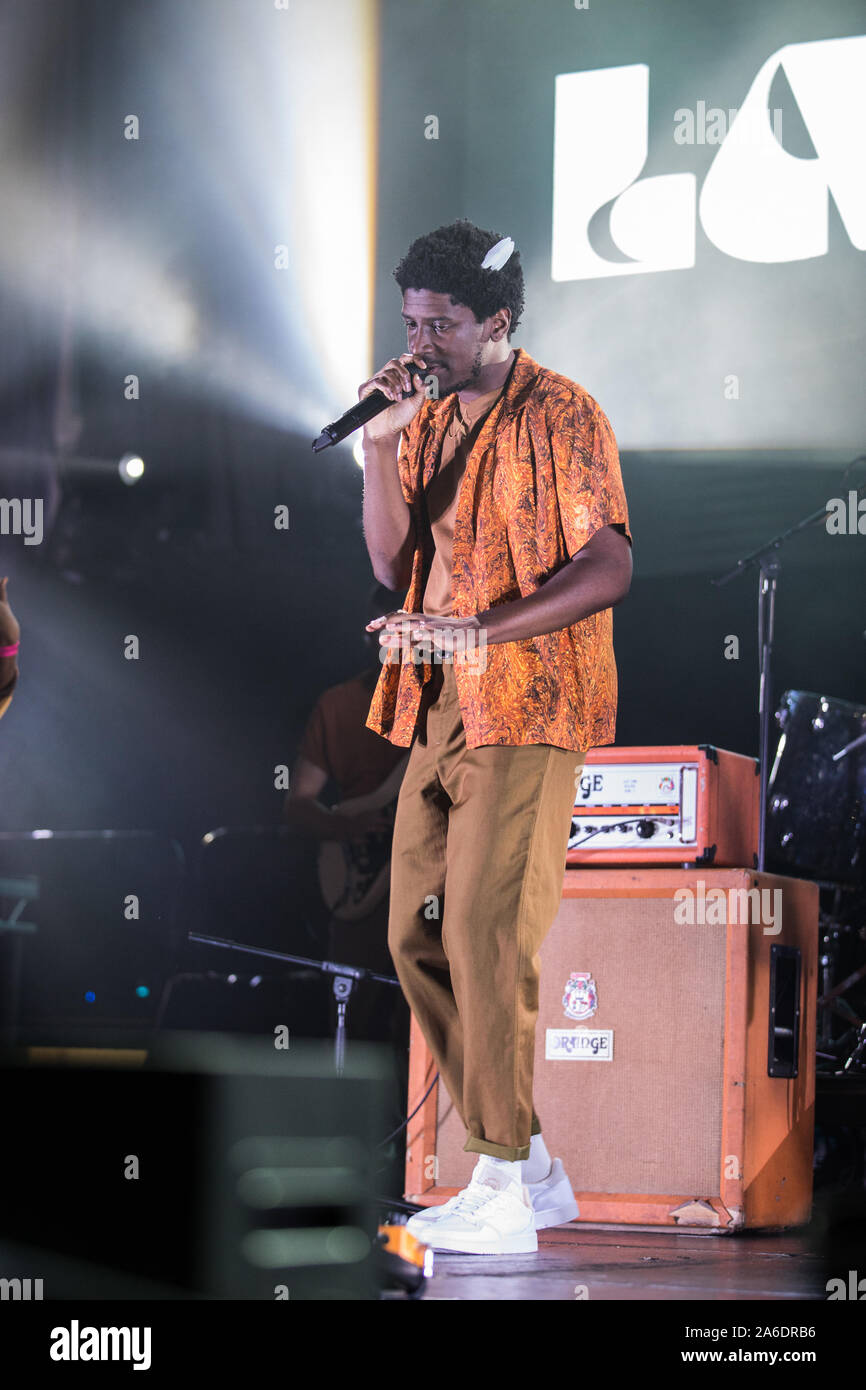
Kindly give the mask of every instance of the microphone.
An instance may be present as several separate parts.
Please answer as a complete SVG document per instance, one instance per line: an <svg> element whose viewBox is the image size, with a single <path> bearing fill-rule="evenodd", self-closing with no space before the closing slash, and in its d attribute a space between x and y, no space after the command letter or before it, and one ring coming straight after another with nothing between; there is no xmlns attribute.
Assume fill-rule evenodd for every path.
<svg viewBox="0 0 866 1390"><path fill-rule="evenodd" d="M313 451L318 452L341 441L395 402L379 390L375 389L346 412L336 421L325 426L319 437L312 442ZM420 376L421 372L414 362L404 364L413 375L416 371ZM413 384L410 389L402 391L402 400L415 394L415 388Z"/></svg>

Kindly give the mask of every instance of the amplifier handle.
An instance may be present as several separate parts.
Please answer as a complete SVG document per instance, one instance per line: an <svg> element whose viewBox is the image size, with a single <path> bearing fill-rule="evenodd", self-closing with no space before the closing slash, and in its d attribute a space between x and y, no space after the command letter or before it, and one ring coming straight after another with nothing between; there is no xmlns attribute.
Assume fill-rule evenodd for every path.
<svg viewBox="0 0 866 1390"><path fill-rule="evenodd" d="M680 771L680 789L679 824L681 843L690 845L696 843L697 833L697 804L698 770L695 765L683 765Z"/></svg>
<svg viewBox="0 0 866 1390"><path fill-rule="evenodd" d="M768 1025L768 1076L779 1078L795 1078L798 1074L798 1063L800 1032L800 1004L802 961L800 948L772 944L770 959Z"/></svg>

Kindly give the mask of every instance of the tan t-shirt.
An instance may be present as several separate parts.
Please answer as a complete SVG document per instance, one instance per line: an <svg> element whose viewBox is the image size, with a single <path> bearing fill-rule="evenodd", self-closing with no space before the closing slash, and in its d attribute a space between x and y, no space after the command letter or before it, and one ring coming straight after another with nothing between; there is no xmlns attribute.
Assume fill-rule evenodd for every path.
<svg viewBox="0 0 866 1390"><path fill-rule="evenodd" d="M405 755L405 750L391 745L368 728L365 723L375 678L363 673L328 689L320 696L308 721L299 749L300 755L327 773L338 784L340 801L366 795L378 789Z"/></svg>
<svg viewBox="0 0 866 1390"><path fill-rule="evenodd" d="M452 610L451 583L452 543L460 486L469 454L477 439L484 420L504 389L504 385L471 401L463 402L458 397L454 419L445 434L438 467L426 491L426 503L435 549L422 603L422 611L431 616L449 616Z"/></svg>

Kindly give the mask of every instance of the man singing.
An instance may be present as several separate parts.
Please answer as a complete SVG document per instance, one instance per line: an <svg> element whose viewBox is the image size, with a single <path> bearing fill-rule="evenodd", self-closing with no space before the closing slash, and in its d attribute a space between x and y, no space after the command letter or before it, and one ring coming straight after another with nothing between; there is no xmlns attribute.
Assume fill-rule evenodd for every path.
<svg viewBox="0 0 866 1390"><path fill-rule="evenodd" d="M629 591L632 567L628 515L614 434L604 413L583 388L510 345L524 306L523 275L514 243L462 220L415 240L394 273L402 294L409 347L359 388L359 399L377 388L394 402L364 427L364 528L375 577L392 590L408 589L404 608L368 625L380 633L382 667L366 724L397 746L412 748L398 803L393 844L388 942L403 989L467 1132L465 1150L480 1155L469 1184L455 1199L412 1217L408 1229L435 1249L485 1254L535 1252L538 1229L567 1222L579 1214L567 1175L546 1149L532 1095L540 946L558 910L577 781L588 749L614 742L617 689L611 610Z"/></svg>

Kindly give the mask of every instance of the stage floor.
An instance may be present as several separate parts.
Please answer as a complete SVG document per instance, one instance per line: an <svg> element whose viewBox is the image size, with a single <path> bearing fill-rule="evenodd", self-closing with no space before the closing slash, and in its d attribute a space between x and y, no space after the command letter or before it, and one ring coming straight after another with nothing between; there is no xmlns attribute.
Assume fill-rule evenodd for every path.
<svg viewBox="0 0 866 1390"><path fill-rule="evenodd" d="M584 1298L590 1301L669 1300L826 1300L825 1268L810 1227L781 1233L747 1232L735 1237L626 1228L614 1230L588 1227L568 1226L540 1232L538 1254L514 1256L469 1256L436 1251L434 1270L425 1297L435 1300L531 1300L558 1301Z"/></svg>

